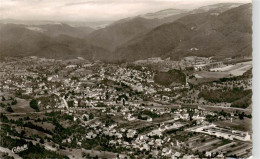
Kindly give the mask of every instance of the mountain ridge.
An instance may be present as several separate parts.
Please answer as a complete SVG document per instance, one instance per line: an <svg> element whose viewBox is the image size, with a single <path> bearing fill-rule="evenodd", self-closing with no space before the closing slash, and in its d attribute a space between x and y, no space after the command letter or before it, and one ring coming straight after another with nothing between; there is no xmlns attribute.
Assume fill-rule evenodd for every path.
<svg viewBox="0 0 260 159"><path fill-rule="evenodd" d="M13 24L0 24L0 36L5 38L0 38L0 56L37 56L64 59L72 58L80 56L87 59L113 61L121 60L130 61L154 57L170 58L177 59L186 56L192 55L197 56L215 56L219 58L242 56L247 55L251 55L252 49L252 19L252 3L230 8L224 11L222 8L229 8L233 4L229 4L225 7L221 4L219 10L215 8L206 12L195 13L191 11L170 16L160 19L156 18L152 19L148 19L138 16L117 21L102 29L88 31L88 28L72 27L66 24L31 25ZM220 14L213 14L217 11Z"/></svg>
<svg viewBox="0 0 260 159"><path fill-rule="evenodd" d="M136 40L136 42L132 42L128 45L123 46L117 49L116 57L121 57L121 59L127 59L134 60L139 59L141 54L143 58L148 58L153 56L168 57L176 58L187 55L212 56L224 57L227 56L232 57L238 55L237 51L244 49L248 49L247 54L251 52L249 46L251 46L252 40L252 33L251 29L252 23L251 19L252 13L251 14L252 4L247 4L229 10L218 15L211 15L210 12L191 14L183 17L170 24L164 24L156 28L142 37ZM197 48L200 50L196 52L190 51L191 48ZM139 52L136 54L137 58L135 58L135 52ZM182 27L178 27L178 25L182 25ZM179 30L175 32L174 30Z"/></svg>

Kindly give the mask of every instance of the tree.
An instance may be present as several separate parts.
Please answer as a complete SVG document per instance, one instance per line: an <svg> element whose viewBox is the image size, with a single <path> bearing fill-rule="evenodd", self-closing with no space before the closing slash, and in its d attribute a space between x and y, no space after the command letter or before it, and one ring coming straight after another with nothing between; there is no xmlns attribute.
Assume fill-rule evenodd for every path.
<svg viewBox="0 0 260 159"><path fill-rule="evenodd" d="M74 101L69 101L67 102L69 107L74 107Z"/></svg>
<svg viewBox="0 0 260 159"><path fill-rule="evenodd" d="M125 107L125 99L123 97L123 104Z"/></svg>
<svg viewBox="0 0 260 159"><path fill-rule="evenodd" d="M81 107L81 100L78 100L78 107Z"/></svg>
<svg viewBox="0 0 260 159"><path fill-rule="evenodd" d="M90 121L92 119L94 119L94 115L91 113L90 113L89 117Z"/></svg>
<svg viewBox="0 0 260 159"><path fill-rule="evenodd" d="M43 138L40 138L40 143L43 144L44 144L44 142Z"/></svg>
<svg viewBox="0 0 260 159"><path fill-rule="evenodd" d="M11 113L14 112L12 108L9 106L8 106L6 110Z"/></svg>
<svg viewBox="0 0 260 159"><path fill-rule="evenodd" d="M0 106L4 108L5 106L5 104L4 103L0 103Z"/></svg>
<svg viewBox="0 0 260 159"><path fill-rule="evenodd" d="M78 77L72 77L71 80L79 81L77 80L79 80Z"/></svg>
<svg viewBox="0 0 260 159"><path fill-rule="evenodd" d="M24 137L25 133L25 131L23 129L21 132L21 136Z"/></svg>
<svg viewBox="0 0 260 159"><path fill-rule="evenodd" d="M40 111L38 105L38 101L36 99L32 99L30 102L30 107L34 109L35 111L39 112Z"/></svg>
<svg viewBox="0 0 260 159"><path fill-rule="evenodd" d="M87 156L85 152L82 152L82 157L85 158Z"/></svg>
<svg viewBox="0 0 260 159"><path fill-rule="evenodd" d="M86 121L88 120L86 116L83 116L83 120Z"/></svg>
<svg viewBox="0 0 260 159"><path fill-rule="evenodd" d="M2 101L5 101L6 100L4 96L2 96Z"/></svg>
<svg viewBox="0 0 260 159"><path fill-rule="evenodd" d="M110 99L109 98L109 94L107 90L105 97L106 95L106 100Z"/></svg>
<svg viewBox="0 0 260 159"><path fill-rule="evenodd" d="M55 73L58 73L59 69L55 69Z"/></svg>
<svg viewBox="0 0 260 159"><path fill-rule="evenodd" d="M191 121L194 119L192 118L194 114L194 110L190 109L188 109L188 112L190 120Z"/></svg>
<svg viewBox="0 0 260 159"><path fill-rule="evenodd" d="M13 100L11 103L12 105L16 105L17 104L17 100Z"/></svg>
<svg viewBox="0 0 260 159"><path fill-rule="evenodd" d="M245 113L243 111L240 115L239 113L239 119L242 120L244 119Z"/></svg>

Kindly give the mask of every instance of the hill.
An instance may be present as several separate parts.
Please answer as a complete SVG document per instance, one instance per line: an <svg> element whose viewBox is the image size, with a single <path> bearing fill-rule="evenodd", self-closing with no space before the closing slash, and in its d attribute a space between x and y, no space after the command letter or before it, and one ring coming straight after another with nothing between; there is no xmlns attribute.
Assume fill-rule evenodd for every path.
<svg viewBox="0 0 260 159"><path fill-rule="evenodd" d="M39 56L51 58L65 59L79 57L83 57L89 60L124 61L131 61L149 58L150 57L157 57L177 59L182 57L194 55L197 56L214 56L218 58L245 56L250 56L252 52L252 19L252 4L247 4L239 6L241 4L215 4L217 5L205 6L193 11L187 12L182 10L170 9L148 14L150 18L139 16L120 20L102 29L94 30L88 27L75 27L65 24L53 24L53 23L33 25L9 24L0 24L0 56Z"/></svg>
<svg viewBox="0 0 260 159"><path fill-rule="evenodd" d="M73 27L69 25L62 23L58 24L49 24L34 26L28 26L27 28L31 29L35 29L37 32L37 30L44 33L49 36L54 36L65 35L78 38L83 38L87 36L87 35L93 31L94 31L94 29L89 27Z"/></svg>
<svg viewBox="0 0 260 159"><path fill-rule="evenodd" d="M175 11L175 14L171 13L171 14L164 15L160 19L155 16L153 19L150 15L148 19L147 16L140 16L129 18L124 19L117 21L106 27L95 31L91 33L86 37L87 39L87 43L93 44L93 45L101 47L108 50L113 51L118 47L122 45L135 37L143 35L155 28L161 25L166 23L173 22L178 19L188 14L187 13L187 12L182 10Z"/></svg>
<svg viewBox="0 0 260 159"><path fill-rule="evenodd" d="M153 19L157 18L160 19L176 15L184 13L186 13L189 11L182 9L178 9L171 8L163 10L153 13L149 13L139 16L147 19Z"/></svg>
<svg viewBox="0 0 260 159"><path fill-rule="evenodd" d="M150 57L166 57L177 58L191 55L202 56L214 56L218 58L239 56L252 53L252 28L251 30L252 22L251 18L252 16L252 4L246 4L231 9L217 15L213 15L209 12L190 14L179 19L172 23L166 24L159 26L142 36L140 36L119 47L115 52L116 56L122 59L132 60L143 59Z"/></svg>
<svg viewBox="0 0 260 159"><path fill-rule="evenodd" d="M222 13L230 9L235 8L243 4L239 3L219 3L217 4L210 5L206 6L203 6L197 9L195 9L191 12L194 13L198 13L207 12L216 13L214 14L219 13L217 14L221 13Z"/></svg>
<svg viewBox="0 0 260 159"><path fill-rule="evenodd" d="M29 28L25 25L7 24L0 24L0 36L5 38L0 38L0 56L35 56L51 58L62 59L74 58L79 56L83 57L87 59L103 59L107 51L101 48L84 43L81 39L62 34L53 36L49 36L48 34L40 30L35 28Z"/></svg>

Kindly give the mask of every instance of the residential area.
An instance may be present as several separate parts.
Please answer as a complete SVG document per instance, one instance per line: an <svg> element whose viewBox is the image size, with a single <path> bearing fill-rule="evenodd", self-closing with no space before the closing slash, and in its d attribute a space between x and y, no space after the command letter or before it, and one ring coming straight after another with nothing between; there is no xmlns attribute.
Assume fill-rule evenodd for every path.
<svg viewBox="0 0 260 159"><path fill-rule="evenodd" d="M251 100L252 92L252 62L247 59L227 59L223 61L218 61L211 58L193 57L186 57L178 61L171 61L170 59L150 58L146 60L115 64L81 59L65 60L58 60L42 58L32 56L25 58L4 58L0 63L1 145L0 149L1 155L7 158L136 158L186 158L212 158L235 157L246 158L252 156L252 129L251 125L252 117L252 104ZM27 148L15 153L12 148L26 145Z"/></svg>

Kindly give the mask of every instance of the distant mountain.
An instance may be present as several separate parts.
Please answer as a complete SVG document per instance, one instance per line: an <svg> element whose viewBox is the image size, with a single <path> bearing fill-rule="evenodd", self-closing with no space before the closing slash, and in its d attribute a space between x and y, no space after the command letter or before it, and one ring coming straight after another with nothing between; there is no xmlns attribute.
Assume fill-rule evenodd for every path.
<svg viewBox="0 0 260 159"><path fill-rule="evenodd" d="M187 13L189 11L182 9L173 9L172 8L163 10L153 13L149 13L139 16L141 17L149 19L153 19L157 18L160 19L172 16L179 14Z"/></svg>
<svg viewBox="0 0 260 159"><path fill-rule="evenodd" d="M53 24L60 24L60 22L51 21L43 20L24 20L8 19L0 19L0 23L3 24L9 24L7 23L22 25L38 25Z"/></svg>
<svg viewBox="0 0 260 159"><path fill-rule="evenodd" d="M239 6L243 4L240 3L217 3L219 4L215 4L201 7L190 12L192 13L196 13L211 12L212 14L216 13L214 14L219 14L228 10Z"/></svg>
<svg viewBox="0 0 260 159"><path fill-rule="evenodd" d="M67 35L72 37L81 38L86 37L87 35L93 31L95 30L89 27L73 27L66 24L60 23L62 24L50 24L34 26L28 26L27 29L30 29L35 31L39 31L45 33L45 34L50 36Z"/></svg>
<svg viewBox="0 0 260 159"><path fill-rule="evenodd" d="M221 58L224 57L241 56L241 54L251 54L252 50L252 28L251 30L252 22L252 4L246 4L228 10L217 15L211 13L211 11L199 13L190 14L179 19L172 23L166 24L159 26L142 36L137 37L131 40L127 43L117 48L114 56L126 60L133 60L142 59L150 57L166 57L177 58L190 55L205 56L213 56Z"/></svg>
<svg viewBox="0 0 260 159"><path fill-rule="evenodd" d="M94 46L87 44L81 39L62 34L53 36L49 36L49 32L47 33L41 30L41 27L37 28L33 28L28 29L28 26L23 25L9 24L0 24L0 56L36 56L52 58L61 59L65 59L79 57L84 57L87 59L102 59L109 53L105 49Z"/></svg>
<svg viewBox="0 0 260 159"><path fill-rule="evenodd" d="M123 44L137 36L140 36L150 31L156 27L166 23L173 22L178 19L186 15L187 15L187 13L183 11L179 11L177 15L176 11L175 14L169 14L169 16L165 16L165 17L160 19L156 18L146 18L138 16L136 17L123 19L115 22L108 26L104 28L94 31L87 36L87 43L90 43L97 46L102 47L108 50L113 51L119 46Z"/></svg>
<svg viewBox="0 0 260 159"><path fill-rule="evenodd" d="M90 34L87 38L87 42L97 46L105 48L111 51L112 51L118 46L119 46L124 43L136 36L148 31L149 30L155 27L160 25L158 21L156 20L152 20L146 19L139 17L133 17L135 18L130 18L121 20L114 23L104 28L95 31Z"/></svg>
<svg viewBox="0 0 260 159"><path fill-rule="evenodd" d="M25 20L7 19L0 19L0 23L5 24L11 23L12 24L16 24L31 25L37 25L35 26L42 25L49 25L62 24L66 24L73 27L90 27L96 29L102 28L114 22L112 21L60 21L42 20Z"/></svg>
<svg viewBox="0 0 260 159"><path fill-rule="evenodd" d="M23 25L19 24L0 24L0 56L38 56L51 58L64 59L80 57L90 60L106 60L110 61L119 60L125 60L129 61L143 59L150 57L160 57L165 58L170 57L174 59L191 55L202 56L214 56L218 58L241 56L250 56L252 52L252 4L247 4L236 7L238 4L218 4L199 8L199 9L187 12L178 10L170 9L148 14L157 18L145 18L139 16L120 20L113 23L102 29L94 30L88 27L73 27L69 25L60 23L54 24ZM158 18L159 14L163 18Z"/></svg>
<svg viewBox="0 0 260 159"><path fill-rule="evenodd" d="M13 37L8 41L0 39L2 47L4 48L0 48L1 54L11 54L19 48L17 55L21 54L26 55L37 51L37 55L38 55L49 50L51 51L64 52L65 56L63 57L66 58L73 56L73 54L69 55L69 52L75 52L76 55L82 48L87 49L90 53L92 49L94 49L90 57L95 59L99 57L99 55L95 55L101 50L104 50L105 54L108 52L113 52L119 46L127 42L135 37L143 35L159 25L177 20L177 19L186 15L185 13L179 14L175 11L176 15L170 14L170 16L160 19L149 19L140 17L136 17L128 18L117 21L106 27L101 29L95 30L89 27L73 27L67 24L63 23L55 23L51 21L27 21L5 20L0 22L4 23L0 31L3 37L12 35ZM109 59L113 58L114 54L107 54L108 58ZM76 42L78 43L77 47L70 46ZM8 22L12 22L17 24L8 24ZM37 50L38 47L44 50ZM62 40L66 37L67 41ZM58 39L62 39L59 43ZM29 47L23 47L23 45L27 46ZM18 41L24 41L22 42L16 42ZM45 46L43 48L41 44ZM72 50L76 48L76 51ZM46 56L49 56L48 52ZM65 42L63 45L62 41ZM12 29L14 31L9 31ZM101 56L102 58L106 56ZM17 32L19 29L19 33ZM70 43L66 42L70 41Z"/></svg>

